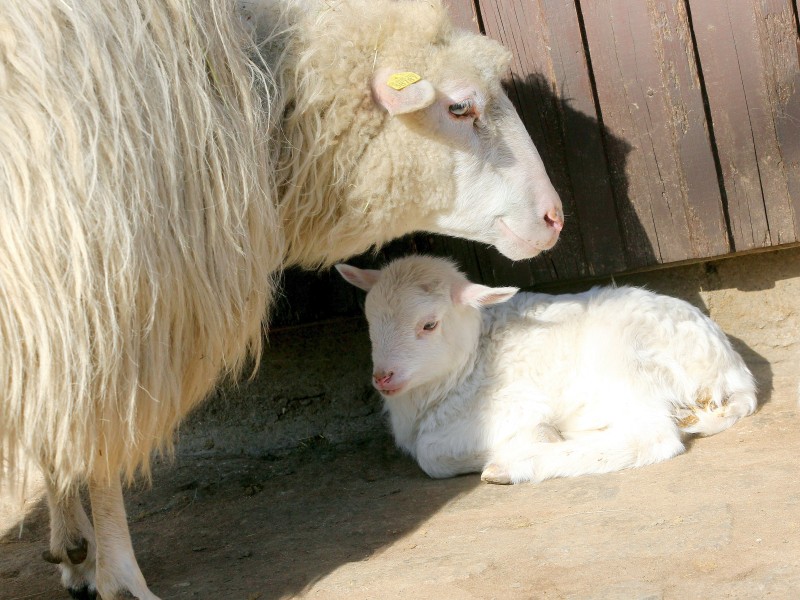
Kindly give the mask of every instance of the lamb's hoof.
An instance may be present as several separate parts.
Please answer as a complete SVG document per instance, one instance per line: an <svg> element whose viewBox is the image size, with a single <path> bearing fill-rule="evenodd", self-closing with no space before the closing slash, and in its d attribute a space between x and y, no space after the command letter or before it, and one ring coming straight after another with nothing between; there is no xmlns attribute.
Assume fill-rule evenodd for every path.
<svg viewBox="0 0 800 600"><path fill-rule="evenodd" d="M84 586L80 588L70 588L67 590L71 598L78 600L97 600L97 592L94 590L89 588L89 586Z"/></svg>
<svg viewBox="0 0 800 600"><path fill-rule="evenodd" d="M66 551L68 558L73 565L77 565L82 563L86 560L88 552L88 543L86 539L82 538L78 541L78 546L74 548L68 548Z"/></svg>
<svg viewBox="0 0 800 600"><path fill-rule="evenodd" d="M511 476L505 468L493 463L487 466L483 471L481 475L482 481L493 484L504 485L508 485L512 484Z"/></svg>
<svg viewBox="0 0 800 600"><path fill-rule="evenodd" d="M49 549L42 552L41 556L43 560L51 564L57 564L55 565L61 564L62 560L54 555L52 553Z"/></svg>

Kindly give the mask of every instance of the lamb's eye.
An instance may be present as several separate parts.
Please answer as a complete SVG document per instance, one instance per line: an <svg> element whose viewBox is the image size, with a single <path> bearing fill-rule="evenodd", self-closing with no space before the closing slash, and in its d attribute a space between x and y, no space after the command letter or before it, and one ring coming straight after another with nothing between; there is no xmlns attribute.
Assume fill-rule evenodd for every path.
<svg viewBox="0 0 800 600"><path fill-rule="evenodd" d="M423 330L427 331L431 331L435 330L438 325L438 321L430 321L432 322L428 322L423 325Z"/></svg>
<svg viewBox="0 0 800 600"><path fill-rule="evenodd" d="M473 101L468 99L461 102L456 103L449 106L449 112L453 115L457 117L461 117L468 116L473 110Z"/></svg>

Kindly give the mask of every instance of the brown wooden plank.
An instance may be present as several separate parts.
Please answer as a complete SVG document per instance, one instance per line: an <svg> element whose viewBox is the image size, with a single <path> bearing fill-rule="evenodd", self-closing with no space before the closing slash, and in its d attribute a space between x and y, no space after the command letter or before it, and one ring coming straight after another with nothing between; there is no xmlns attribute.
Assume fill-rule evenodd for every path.
<svg viewBox="0 0 800 600"><path fill-rule="evenodd" d="M796 176L787 172L797 160L797 125L787 122L775 124L788 111L796 111L797 61L788 48L797 33L790 1L762 2L758 0L688 0L711 113L728 204L728 211L735 250L739 251L797 241L797 199L793 203L790 187L797 187ZM786 138L794 134L794 142Z"/></svg>
<svg viewBox="0 0 800 600"><path fill-rule="evenodd" d="M625 157L609 146L609 158L615 178L615 196L626 242L628 266L635 267L724 254L729 251L722 200L717 181L711 145L706 133L703 100L697 75L688 22L677 3L631 2L624 0L597 0L581 3L590 55L604 124L612 133L628 142Z"/></svg>
<svg viewBox="0 0 800 600"><path fill-rule="evenodd" d="M774 222L779 222L779 243L796 240L800 234L800 37L798 33L796 6L789 0L760 0L755 6L767 99L771 110L767 124L774 127L778 153L779 169L784 174L788 204L784 206L777 202L782 196L767 198L768 217L771 231L775 231Z"/></svg>
<svg viewBox="0 0 800 600"><path fill-rule="evenodd" d="M604 146L604 136L608 144L624 144L624 140L614 139L602 126L597 116L597 108L578 15L573 2L539 2L539 11L548 31L547 44L552 89L558 95L557 104L562 126L563 141L562 152L569 179L569 186L574 207L574 219L580 229L583 248L590 276L622 271L626 267L622 239ZM546 69L544 61L540 62L532 67Z"/></svg>
<svg viewBox="0 0 800 600"><path fill-rule="evenodd" d="M447 9L453 24L457 27L476 32L480 32L478 19L475 4L472 0L443 0L443 4Z"/></svg>

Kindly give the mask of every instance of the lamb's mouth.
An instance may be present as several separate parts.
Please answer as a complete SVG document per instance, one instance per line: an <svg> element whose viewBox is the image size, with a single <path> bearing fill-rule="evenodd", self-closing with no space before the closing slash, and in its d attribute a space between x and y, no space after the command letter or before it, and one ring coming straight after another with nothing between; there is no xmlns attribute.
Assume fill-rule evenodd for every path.
<svg viewBox="0 0 800 600"><path fill-rule="evenodd" d="M387 396L391 396L396 394L401 391L404 387L403 385L392 388L386 389L377 388L379 392L383 395Z"/></svg>

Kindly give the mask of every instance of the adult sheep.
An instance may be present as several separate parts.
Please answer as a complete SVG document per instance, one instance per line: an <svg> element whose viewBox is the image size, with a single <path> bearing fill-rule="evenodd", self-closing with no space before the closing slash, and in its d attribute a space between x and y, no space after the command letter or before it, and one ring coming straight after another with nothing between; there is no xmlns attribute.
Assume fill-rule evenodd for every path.
<svg viewBox="0 0 800 600"><path fill-rule="evenodd" d="M514 260L533 256L555 243L562 225L561 205L538 155L500 86L509 54L486 38L452 30L440 3L357 0L307 2L266 0L235 7L230 0L3 0L0 10L0 291L0 461L13 473L24 451L42 466L48 486L52 538L45 558L60 565L63 583L74 597L153 599L132 551L119 480L147 470L150 454L168 446L177 423L226 375L236 374L248 356L258 356L275 273L285 265L322 266L417 229L486 241ZM421 73L421 82L390 87L390 76L397 71ZM94 530L80 502L78 486L88 482Z"/></svg>

